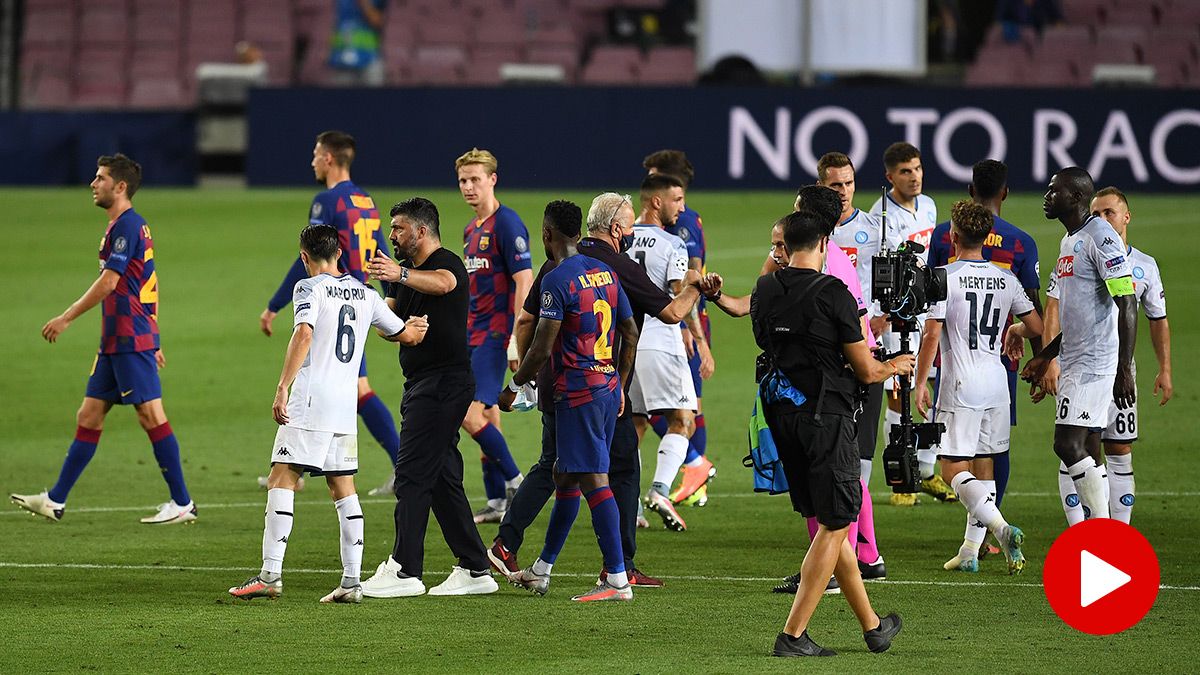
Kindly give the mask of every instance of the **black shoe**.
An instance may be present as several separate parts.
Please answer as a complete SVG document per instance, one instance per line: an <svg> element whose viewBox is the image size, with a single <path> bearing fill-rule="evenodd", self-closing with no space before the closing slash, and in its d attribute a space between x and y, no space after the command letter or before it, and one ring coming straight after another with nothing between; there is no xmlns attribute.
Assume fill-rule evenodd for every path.
<svg viewBox="0 0 1200 675"><path fill-rule="evenodd" d="M831 577L823 593L827 595L836 594L840 594L841 592L840 585L836 578L837 577Z"/></svg>
<svg viewBox="0 0 1200 675"><path fill-rule="evenodd" d="M783 579L783 582L772 588L772 592L777 593L782 593L795 595L798 591L801 574L802 573L798 572Z"/></svg>
<svg viewBox="0 0 1200 675"><path fill-rule="evenodd" d="M835 651L822 647L810 639L805 630L799 637L793 637L785 633L778 634L771 655L779 657L801 657L814 656L818 657L837 656Z"/></svg>
<svg viewBox="0 0 1200 675"><path fill-rule="evenodd" d="M882 556L873 564L869 564L859 561L858 564L861 576L865 580L881 580L886 579L886 568Z"/></svg>
<svg viewBox="0 0 1200 675"><path fill-rule="evenodd" d="M881 618L879 627L864 633L864 639L870 651L874 653L880 653L886 651L891 645L892 639L901 631L902 625L900 615L893 613Z"/></svg>

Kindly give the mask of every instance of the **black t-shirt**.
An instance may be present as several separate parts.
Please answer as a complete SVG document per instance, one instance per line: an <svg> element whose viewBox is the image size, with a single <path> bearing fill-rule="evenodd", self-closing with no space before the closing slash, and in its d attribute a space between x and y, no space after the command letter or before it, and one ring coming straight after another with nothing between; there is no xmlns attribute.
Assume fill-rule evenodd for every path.
<svg viewBox="0 0 1200 675"><path fill-rule="evenodd" d="M422 294L401 283L392 284L391 297L395 299L395 312L403 319L413 316L428 315L429 328L421 344L411 347L402 347L399 351L399 361L406 379L415 380L438 373L455 371L470 372L470 362L467 344L467 318L469 295L469 280L463 261L459 255L445 248L438 248L422 265L412 268L417 271L449 270L458 282L451 292L441 296Z"/></svg>
<svg viewBox="0 0 1200 675"><path fill-rule="evenodd" d="M540 318L541 300L541 286L544 276L556 268L557 262L549 258L543 264L539 270L531 288L525 299L522 309L534 317L534 331ZM552 364L551 360L547 360L536 376L535 381L539 392L538 409L543 412L554 413L553 399L554 381Z"/></svg>
<svg viewBox="0 0 1200 675"><path fill-rule="evenodd" d="M619 278L620 285L630 302L637 328L641 331L645 315L656 316L664 310L672 301L672 297L656 285L648 276L644 268L630 257L615 250L609 243L593 238L588 237L581 240L578 246L578 252L601 261L614 270Z"/></svg>
<svg viewBox="0 0 1200 675"><path fill-rule="evenodd" d="M843 283L812 270L789 267L773 274L761 276L751 297L750 311L756 343L765 352L773 355L775 365L806 398L800 410L851 415L856 407L857 382L845 359L843 345L863 340L856 302ZM824 381L825 391L820 410L815 407Z"/></svg>

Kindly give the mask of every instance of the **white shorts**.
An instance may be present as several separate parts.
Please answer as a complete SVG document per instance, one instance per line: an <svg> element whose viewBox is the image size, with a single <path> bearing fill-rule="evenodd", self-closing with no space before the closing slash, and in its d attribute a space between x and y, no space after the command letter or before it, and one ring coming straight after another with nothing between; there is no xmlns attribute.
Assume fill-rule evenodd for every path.
<svg viewBox="0 0 1200 675"><path fill-rule="evenodd" d="M1008 405L980 410L969 408L960 408L953 410L938 410L935 416L935 421L945 424L946 428L943 434L938 452L938 457L954 460L966 460L978 457L1004 453L1009 450L1010 434L1010 422Z"/></svg>
<svg viewBox="0 0 1200 675"><path fill-rule="evenodd" d="M338 434L331 432L306 430L288 426L282 426L277 430L270 462L291 464L313 475L351 475L356 473L358 468L357 434Z"/></svg>
<svg viewBox="0 0 1200 675"><path fill-rule="evenodd" d="M644 415L669 410L697 410L696 394L689 365L685 356L654 350L638 351L629 392L629 401L632 413Z"/></svg>
<svg viewBox="0 0 1200 675"><path fill-rule="evenodd" d="M1115 375L1099 375L1083 373L1060 373L1056 400L1055 421L1056 425L1062 425L1084 427L1095 430L1101 430L1109 426L1112 420L1111 413L1116 408L1113 404L1113 390Z"/></svg>

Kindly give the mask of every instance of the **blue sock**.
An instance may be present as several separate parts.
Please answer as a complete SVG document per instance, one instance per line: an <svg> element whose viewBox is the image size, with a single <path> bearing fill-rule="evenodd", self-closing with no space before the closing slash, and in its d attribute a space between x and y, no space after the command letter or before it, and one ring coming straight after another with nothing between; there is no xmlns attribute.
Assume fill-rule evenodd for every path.
<svg viewBox="0 0 1200 675"><path fill-rule="evenodd" d="M397 432L394 419L390 411L372 390L358 399L358 413L361 417L368 430L389 456L394 467L400 447L400 439Z"/></svg>
<svg viewBox="0 0 1200 675"><path fill-rule="evenodd" d="M556 488L555 499L546 533L544 548L539 558L546 563L553 564L564 545L571 528L578 514L581 492L577 487L565 490Z"/></svg>
<svg viewBox="0 0 1200 675"><path fill-rule="evenodd" d="M705 419L702 413L695 416L695 430L690 440L691 445L695 448L699 455L705 455L707 447L707 432Z"/></svg>
<svg viewBox="0 0 1200 675"><path fill-rule="evenodd" d="M185 483L180 458L179 446L168 421L163 424L147 431L149 437L152 443L155 457L168 485L172 499L177 505L184 506L192 502Z"/></svg>
<svg viewBox="0 0 1200 675"><path fill-rule="evenodd" d="M506 493L505 480L502 475L497 464L485 455L481 455L482 473L484 487L486 496L488 500L505 498Z"/></svg>
<svg viewBox="0 0 1200 675"><path fill-rule="evenodd" d="M473 435L474 440L478 443L483 453L497 463L500 473L506 481L514 478L521 473L513 458L503 435L494 425L488 423L480 431Z"/></svg>
<svg viewBox="0 0 1200 675"><path fill-rule="evenodd" d="M996 486L996 504L998 508L1001 505L1006 489L1010 474L1009 452L1004 452L992 456L994 478Z"/></svg>
<svg viewBox="0 0 1200 675"><path fill-rule="evenodd" d="M79 426L76 432L75 438L68 450L67 456L64 461L56 484L48 492L48 497L53 501L64 505L70 491L96 452L102 430L90 429Z"/></svg>
<svg viewBox="0 0 1200 675"><path fill-rule="evenodd" d="M652 415L649 419L650 426L660 438L664 436L668 433L668 424L666 418L661 415Z"/></svg>
<svg viewBox="0 0 1200 675"><path fill-rule="evenodd" d="M604 486L592 491L586 495L591 513L593 526L603 557L605 568L610 574L621 573L625 571L624 558L621 544L619 522L619 512L612 492L609 486Z"/></svg>

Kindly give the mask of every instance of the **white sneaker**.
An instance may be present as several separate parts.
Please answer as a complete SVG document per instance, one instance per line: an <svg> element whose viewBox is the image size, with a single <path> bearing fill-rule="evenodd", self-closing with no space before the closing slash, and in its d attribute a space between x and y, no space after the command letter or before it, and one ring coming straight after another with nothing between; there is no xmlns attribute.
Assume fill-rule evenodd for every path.
<svg viewBox="0 0 1200 675"><path fill-rule="evenodd" d="M269 485L269 480L267 476L257 476L257 482L258 486L263 489L268 489ZM297 482L295 491L298 492L304 489L305 479L301 476Z"/></svg>
<svg viewBox="0 0 1200 675"><path fill-rule="evenodd" d="M504 518L506 511L505 509L498 509L489 504L474 513L473 520L475 524L500 523Z"/></svg>
<svg viewBox="0 0 1200 675"><path fill-rule="evenodd" d="M523 474L519 474L511 480L506 482L505 500L507 504L511 504L514 497L521 484L523 483L524 478Z"/></svg>
<svg viewBox="0 0 1200 675"><path fill-rule="evenodd" d="M472 572L459 566L454 566L452 572L443 583L430 589L429 596L451 596L481 594L488 594L497 592L499 588L489 571L481 572Z"/></svg>
<svg viewBox="0 0 1200 675"><path fill-rule="evenodd" d="M320 599L320 603L337 603L356 604L361 603L364 594L361 584L350 588L339 586L325 596Z"/></svg>
<svg viewBox="0 0 1200 675"><path fill-rule="evenodd" d="M401 570L402 566L389 556L387 560L378 566L375 574L361 583L363 596L374 598L387 598L419 596L426 593L425 587L420 578L405 576Z"/></svg>
<svg viewBox="0 0 1200 675"><path fill-rule="evenodd" d="M47 492L44 491L38 494L28 495L10 494L10 500L21 508L34 514L42 516L54 522L61 521L66 505L57 503L49 499Z"/></svg>
<svg viewBox="0 0 1200 675"><path fill-rule="evenodd" d="M368 496L392 496L395 494L394 485L395 478L393 473L381 486L372 489L368 492Z"/></svg>
<svg viewBox="0 0 1200 675"><path fill-rule="evenodd" d="M140 519L141 524L177 524L197 520L197 509L193 501L179 507L173 500L159 505L156 514Z"/></svg>

